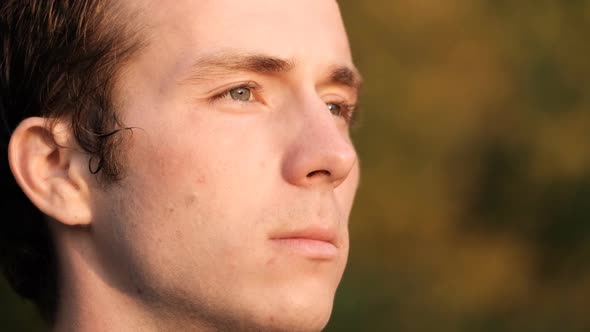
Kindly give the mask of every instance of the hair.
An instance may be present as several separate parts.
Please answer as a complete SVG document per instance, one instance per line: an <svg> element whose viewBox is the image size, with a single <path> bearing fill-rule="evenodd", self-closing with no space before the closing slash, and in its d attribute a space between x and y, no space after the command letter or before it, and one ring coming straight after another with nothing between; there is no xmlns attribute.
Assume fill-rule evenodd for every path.
<svg viewBox="0 0 590 332"><path fill-rule="evenodd" d="M119 156L121 136L112 134L124 128L114 109L111 95L117 75L123 65L141 46L136 29L125 19L131 16L113 5L110 0L3 0L0 4L0 124L2 128L0 152L0 187L6 194L0 204L5 217L0 225L0 266L11 287L20 295L34 302L47 323L54 323L59 293L58 263L48 224L43 215L27 198L17 184L9 169L7 157L7 145L12 132L23 119L35 116L46 117L49 129L59 120L69 121L71 130L79 145L89 156L89 169L104 182L115 182L121 178L123 169Z"/></svg>

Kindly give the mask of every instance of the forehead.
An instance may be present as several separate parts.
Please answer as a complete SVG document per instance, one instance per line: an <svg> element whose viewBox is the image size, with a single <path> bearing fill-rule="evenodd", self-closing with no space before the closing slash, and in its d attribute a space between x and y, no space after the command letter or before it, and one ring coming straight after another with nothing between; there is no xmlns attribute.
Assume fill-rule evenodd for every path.
<svg viewBox="0 0 590 332"><path fill-rule="evenodd" d="M157 50L170 52L159 56L163 58L174 55L188 55L195 52L215 53L229 49L234 49L251 53L263 53L285 58L301 59L306 58L321 62L339 62L343 64L351 63L349 45L336 0L299 0L295 1L259 0L242 1L238 0L179 0L172 2L156 0L135 0L146 29L146 36L150 45Z"/></svg>

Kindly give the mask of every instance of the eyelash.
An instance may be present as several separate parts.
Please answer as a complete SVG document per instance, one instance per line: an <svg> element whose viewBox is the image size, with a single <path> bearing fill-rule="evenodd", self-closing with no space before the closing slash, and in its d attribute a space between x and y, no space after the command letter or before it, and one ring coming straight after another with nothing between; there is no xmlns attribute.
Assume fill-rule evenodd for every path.
<svg viewBox="0 0 590 332"><path fill-rule="evenodd" d="M331 111L333 110L328 109L334 116L338 116L343 118L347 123L352 124L355 122L356 117L355 117L357 109L357 105L355 104L351 104L343 102L327 102L326 105L330 105L330 104L339 106L340 108L339 114L335 114Z"/></svg>
<svg viewBox="0 0 590 332"><path fill-rule="evenodd" d="M328 109L333 115L341 117L349 124L354 124L356 119L357 109L357 104L352 104L344 102L326 102L327 106L331 104L340 107L340 114L336 114L332 113L332 110ZM211 101L215 101L227 98L231 98L231 91L238 89L248 89L253 93L258 90L259 91L261 90L259 86L253 82L249 81L229 88L220 93L215 95L210 98ZM241 101L233 100L241 103L248 103L252 101Z"/></svg>

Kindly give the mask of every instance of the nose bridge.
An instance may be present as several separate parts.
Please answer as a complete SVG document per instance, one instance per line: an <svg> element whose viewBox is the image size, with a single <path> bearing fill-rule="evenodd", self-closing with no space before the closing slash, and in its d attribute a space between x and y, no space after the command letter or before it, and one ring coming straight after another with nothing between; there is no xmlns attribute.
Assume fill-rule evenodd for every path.
<svg viewBox="0 0 590 332"><path fill-rule="evenodd" d="M301 100L295 111L299 124L297 133L290 144L283 165L283 173L286 180L294 185L306 187L325 185L334 188L340 185L348 176L356 162L356 152L348 134L348 129L336 123L341 120L334 117L329 111L324 101L315 93L308 93L299 100Z"/></svg>

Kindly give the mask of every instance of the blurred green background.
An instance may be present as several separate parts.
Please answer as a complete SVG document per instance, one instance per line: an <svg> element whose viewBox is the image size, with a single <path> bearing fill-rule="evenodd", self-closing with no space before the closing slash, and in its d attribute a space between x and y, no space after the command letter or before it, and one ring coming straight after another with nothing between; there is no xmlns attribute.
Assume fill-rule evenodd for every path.
<svg viewBox="0 0 590 332"><path fill-rule="evenodd" d="M360 127L354 133L362 162L363 178L351 222L351 254L347 271L337 297L335 313L327 331L464 331L567 332L590 331L590 1L426 0L400 1L383 0L341 1L357 64L367 79Z"/></svg>
<svg viewBox="0 0 590 332"><path fill-rule="evenodd" d="M401 1L381 0L340 0L356 62L366 79L359 127L353 132L362 163L362 181L351 221L351 252L348 267L338 293L332 319L326 331L462 331L567 332L590 331L590 125L590 1L426 0ZM14 331L38 331L41 326L31 306L18 299L0 282L1 330Z"/></svg>

